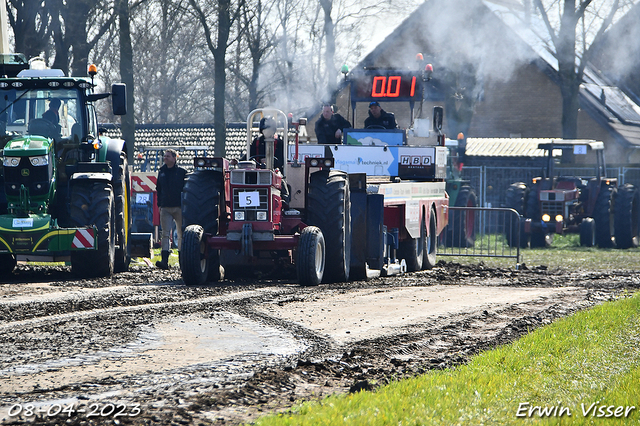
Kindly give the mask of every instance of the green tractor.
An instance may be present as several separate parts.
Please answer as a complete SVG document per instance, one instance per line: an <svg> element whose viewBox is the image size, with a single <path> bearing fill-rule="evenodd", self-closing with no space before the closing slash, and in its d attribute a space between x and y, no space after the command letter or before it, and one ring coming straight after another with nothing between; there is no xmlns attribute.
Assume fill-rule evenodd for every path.
<svg viewBox="0 0 640 426"><path fill-rule="evenodd" d="M127 270L131 257L130 246L130 180L124 141L99 135L96 106L98 100L111 96L114 115L126 115L126 96L124 84L113 84L111 93L94 93L96 69L93 65L89 68L89 77L66 77L61 70L46 69L41 61L31 61L31 68L22 54L2 54L0 86L0 145L2 160L0 171L0 280L12 272L18 261L70 261L73 272L84 277L109 277L115 272Z"/></svg>

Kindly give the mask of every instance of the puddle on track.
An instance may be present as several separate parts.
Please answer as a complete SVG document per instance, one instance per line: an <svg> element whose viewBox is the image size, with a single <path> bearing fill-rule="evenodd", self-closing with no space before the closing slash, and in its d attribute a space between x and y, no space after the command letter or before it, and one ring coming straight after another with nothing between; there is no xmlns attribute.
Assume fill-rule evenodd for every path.
<svg viewBox="0 0 640 426"><path fill-rule="evenodd" d="M171 322L163 322L141 331L137 340L126 345L102 352L83 355L71 358L57 359L47 363L16 366L0 370L0 387L4 395L33 390L35 386L42 389L58 388L69 384L90 383L106 378L117 379L142 374L155 373L194 366L213 368L224 364L224 360L232 359L236 362L243 357L254 359L258 357L285 357L304 350L305 345L288 332L261 324L236 314L225 312L208 313L206 318L199 315L193 315L174 317ZM25 374L29 375L25 381Z"/></svg>

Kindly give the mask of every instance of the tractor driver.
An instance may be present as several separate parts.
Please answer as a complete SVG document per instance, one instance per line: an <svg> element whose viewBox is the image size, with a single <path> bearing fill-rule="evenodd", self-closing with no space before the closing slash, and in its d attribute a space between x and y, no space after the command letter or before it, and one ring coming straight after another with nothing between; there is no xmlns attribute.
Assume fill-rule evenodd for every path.
<svg viewBox="0 0 640 426"><path fill-rule="evenodd" d="M275 120L271 117L265 117L260 120L259 128L260 136L254 139L250 147L250 158L255 157L259 163L266 157L265 132L274 139L274 168L278 169L282 171L284 163L284 143L275 133L276 125ZM241 159L242 162L247 159L246 153Z"/></svg>
<svg viewBox="0 0 640 426"><path fill-rule="evenodd" d="M376 101L372 101L369 105L369 110L368 117L365 119L364 124L365 128L373 128L396 129L397 125L394 114L386 111L381 108L380 104Z"/></svg>
<svg viewBox="0 0 640 426"><path fill-rule="evenodd" d="M49 108L43 113L42 118L46 120L51 123L54 127L57 138L55 139L59 139L61 133L61 129L60 120L59 110L62 104L60 99L55 98L50 100L49 104Z"/></svg>
<svg viewBox="0 0 640 426"><path fill-rule="evenodd" d="M351 127L351 123L342 116L334 112L332 105L328 104L323 104L322 109L322 114L315 124L315 132L318 144L341 144L342 142L343 129Z"/></svg>
<svg viewBox="0 0 640 426"><path fill-rule="evenodd" d="M250 147L250 158L255 158L258 163L262 163L266 155L266 137L270 137L274 139L274 168L284 172L283 168L285 159L285 152L284 141L279 138L275 133L276 129L276 123L273 117L263 117L260 121L259 128L260 136L254 139ZM288 186L283 177L281 185L281 197L284 202L288 204L290 200L290 194ZM248 158L246 153L241 157L240 161L244 161ZM234 158L230 163L234 165L238 163Z"/></svg>

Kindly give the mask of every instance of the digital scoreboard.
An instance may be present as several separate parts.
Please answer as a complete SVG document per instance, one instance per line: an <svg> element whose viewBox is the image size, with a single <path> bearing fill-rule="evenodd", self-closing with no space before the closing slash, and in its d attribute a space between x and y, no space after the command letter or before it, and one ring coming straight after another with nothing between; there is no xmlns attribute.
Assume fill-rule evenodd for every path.
<svg viewBox="0 0 640 426"><path fill-rule="evenodd" d="M402 71L390 70L363 70L350 77L351 83L351 98L352 102L391 101L421 101L423 94L423 80L420 72L403 70Z"/></svg>

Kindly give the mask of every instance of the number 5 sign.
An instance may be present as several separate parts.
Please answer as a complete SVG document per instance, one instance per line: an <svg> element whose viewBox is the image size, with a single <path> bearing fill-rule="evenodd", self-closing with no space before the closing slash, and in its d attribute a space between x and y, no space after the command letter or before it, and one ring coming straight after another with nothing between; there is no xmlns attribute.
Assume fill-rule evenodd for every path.
<svg viewBox="0 0 640 426"><path fill-rule="evenodd" d="M251 192L247 191L248 192L243 192L239 193L239 207L258 207L260 203L260 199L259 194L256 190Z"/></svg>

